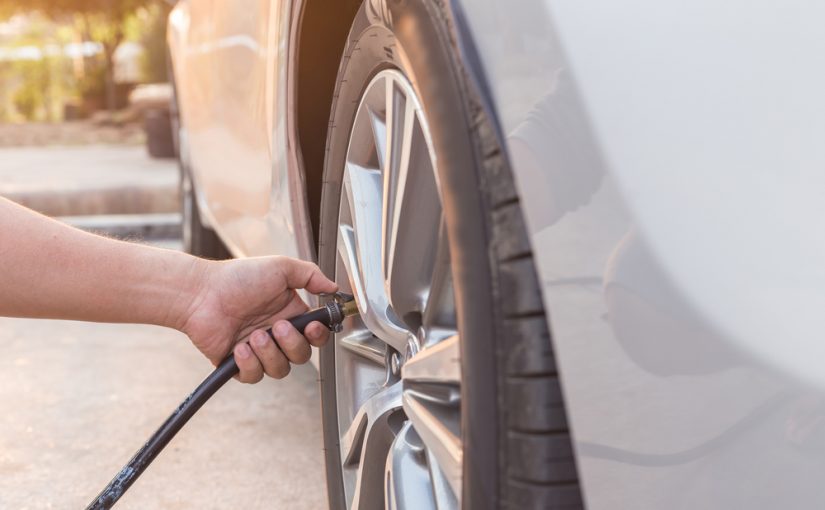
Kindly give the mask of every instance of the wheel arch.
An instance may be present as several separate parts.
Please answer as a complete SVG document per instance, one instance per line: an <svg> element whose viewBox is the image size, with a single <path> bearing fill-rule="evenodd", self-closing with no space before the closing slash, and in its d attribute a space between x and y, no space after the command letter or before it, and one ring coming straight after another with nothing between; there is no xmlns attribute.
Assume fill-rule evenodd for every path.
<svg viewBox="0 0 825 510"><path fill-rule="evenodd" d="M295 0L289 38L291 45L289 73L289 107L292 119L289 135L303 183L306 202L306 211L312 232L313 250L317 254L320 205L326 142L329 119L338 69L352 22L361 4L361 0Z"/></svg>
<svg viewBox="0 0 825 510"><path fill-rule="evenodd" d="M296 0L290 30L290 40L293 45L291 57L289 103L294 122L290 130L296 157L305 187L306 207L312 233L314 253L317 253L321 196L327 133L336 79L350 28L362 1L358 0ZM454 39L458 52L479 95L502 149L506 147L498 116L493 103L486 74L463 14L463 6L461 0L446 0L446 9L452 16Z"/></svg>

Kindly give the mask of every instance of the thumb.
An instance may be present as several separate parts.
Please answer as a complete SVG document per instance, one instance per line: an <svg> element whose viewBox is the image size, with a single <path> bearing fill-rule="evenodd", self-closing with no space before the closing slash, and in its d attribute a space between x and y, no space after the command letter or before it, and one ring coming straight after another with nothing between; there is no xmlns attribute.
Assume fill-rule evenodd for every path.
<svg viewBox="0 0 825 510"><path fill-rule="evenodd" d="M288 287L292 289L305 289L314 294L335 292L338 288L336 284L325 276L317 265L313 263L290 258L281 258L283 272Z"/></svg>

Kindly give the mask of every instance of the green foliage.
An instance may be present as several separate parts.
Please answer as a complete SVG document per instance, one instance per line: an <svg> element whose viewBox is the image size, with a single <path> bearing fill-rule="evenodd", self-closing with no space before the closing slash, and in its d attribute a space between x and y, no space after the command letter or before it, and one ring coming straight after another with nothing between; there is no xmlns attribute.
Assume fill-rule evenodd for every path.
<svg viewBox="0 0 825 510"><path fill-rule="evenodd" d="M105 95L106 80L105 69L102 65L88 65L84 76L78 82L76 87L77 91L81 98L88 99L103 98Z"/></svg>
<svg viewBox="0 0 825 510"><path fill-rule="evenodd" d="M36 88L23 86L25 87L20 87L14 95L13 100L14 105L18 113L22 115L27 120L34 120L38 110L44 103L41 91Z"/></svg>
<svg viewBox="0 0 825 510"><path fill-rule="evenodd" d="M71 40L71 35L57 29L55 24L39 16L30 16L25 25L25 31L16 35L13 39L6 39L3 44L9 50L23 46L33 46L44 52L41 58L25 60L11 60L0 63L0 120L5 121L34 120L55 120L60 117L63 104L70 97L73 84L71 63L60 54L60 48Z"/></svg>
<svg viewBox="0 0 825 510"><path fill-rule="evenodd" d="M102 66L108 106L113 110L115 106L115 92L113 55L118 46L125 38L128 32L134 31L136 13L169 9L162 0L0 0L0 18L19 13L39 13L58 23L73 24L83 40L98 42L102 47ZM82 95L86 97L99 93L100 78L100 70L96 66L88 78L84 78L80 85ZM20 105L29 105L31 94L21 93Z"/></svg>
<svg viewBox="0 0 825 510"><path fill-rule="evenodd" d="M135 12L138 8L158 2L160 0L0 0L0 15L10 15L16 13L37 11L55 20L67 20L77 15L100 15L112 21L124 21L128 15Z"/></svg>
<svg viewBox="0 0 825 510"><path fill-rule="evenodd" d="M26 120L53 121L60 117L62 105L71 93L70 73L65 60L61 58L48 57L40 60L32 60L20 61L11 63L11 70L14 77L14 87L11 99L16 112Z"/></svg>

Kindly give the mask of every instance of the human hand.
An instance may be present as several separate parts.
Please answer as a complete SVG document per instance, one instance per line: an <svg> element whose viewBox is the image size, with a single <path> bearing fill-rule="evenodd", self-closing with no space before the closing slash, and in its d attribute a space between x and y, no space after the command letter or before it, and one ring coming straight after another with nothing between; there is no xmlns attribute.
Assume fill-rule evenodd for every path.
<svg viewBox="0 0 825 510"><path fill-rule="evenodd" d="M328 340L329 331L322 323L314 322L308 324L302 336L287 320L308 310L308 306L294 290L303 288L312 293L330 293L337 290L337 285L325 277L315 264L286 257L262 257L225 261L204 261L205 267L201 283L189 305L180 329L187 334L193 343L213 364L218 365L232 349L240 372L238 378L243 383L255 383L261 380L264 374L276 378L283 378L290 372L290 363L302 364L309 360L311 353L310 345L320 347ZM274 343L265 331L270 325L278 346Z"/></svg>

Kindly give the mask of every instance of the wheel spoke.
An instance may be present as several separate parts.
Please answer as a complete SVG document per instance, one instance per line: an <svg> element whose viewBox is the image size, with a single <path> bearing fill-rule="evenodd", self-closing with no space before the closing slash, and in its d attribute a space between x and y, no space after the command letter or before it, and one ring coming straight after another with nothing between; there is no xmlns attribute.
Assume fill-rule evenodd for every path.
<svg viewBox="0 0 825 510"><path fill-rule="evenodd" d="M398 166L392 162L398 159L396 147L395 146L398 142L398 135L402 128L406 112L406 98L402 91L397 88L394 79L388 78L383 78L383 87L380 83L375 87L376 98L379 91L383 88L383 104L385 115L385 141L383 147L385 151L385 162L389 162L391 166ZM386 170L386 166L382 165L382 170Z"/></svg>
<svg viewBox="0 0 825 510"><path fill-rule="evenodd" d="M460 343L458 335L454 335L421 351L406 363L402 369L402 378L405 389L402 399L404 410L427 447L427 451L437 465L440 473L452 489L455 497L460 497L462 453L459 425L460 415L457 405L460 398L458 388L461 380L460 357Z"/></svg>
<svg viewBox="0 0 825 510"><path fill-rule="evenodd" d="M456 334L444 340L423 350L406 362L402 369L402 377L405 382L416 383L438 383L459 385L461 380L460 351L459 338Z"/></svg>
<svg viewBox="0 0 825 510"><path fill-rule="evenodd" d="M385 119L380 116L373 108L367 106L367 111L377 155L380 168L384 169L387 147L387 140L388 134Z"/></svg>
<svg viewBox="0 0 825 510"><path fill-rule="evenodd" d="M394 258L390 255L395 253L397 239L399 219L404 202L404 192L407 186L411 148L414 128L416 123L415 104L407 100L400 91L396 88L391 80L387 80L387 116L388 122L391 127L388 134L387 146L388 150L387 159L389 166L382 167L384 176L383 183L383 236L384 254L383 261L386 278L390 279L393 269Z"/></svg>
<svg viewBox="0 0 825 510"><path fill-rule="evenodd" d="M438 235L434 258L434 265L421 324L428 330L435 328L457 330L455 311L449 248L445 222L442 214L439 223Z"/></svg>
<svg viewBox="0 0 825 510"><path fill-rule="evenodd" d="M382 366L386 366L387 344L378 340L369 330L362 330L336 339L338 344L349 351L378 365Z"/></svg>
<svg viewBox="0 0 825 510"><path fill-rule="evenodd" d="M385 493L386 509L391 510L417 510L423 508L450 508L437 506L436 501L433 497L435 491L430 479L430 474L424 458L425 453L420 439L412 428L411 423L406 423L399 432L392 445L385 467Z"/></svg>
<svg viewBox="0 0 825 510"><path fill-rule="evenodd" d="M395 435L388 421L391 415L401 407L401 384L396 383L375 394L362 405L349 428L341 439L341 453L344 467L357 466L357 470L352 508L375 508L384 496L373 489L382 485L382 481L386 456Z"/></svg>
<svg viewBox="0 0 825 510"><path fill-rule="evenodd" d="M380 264L380 220L374 212L380 203L380 175L377 170L368 169L349 162L345 170L344 185L352 226L344 224L339 226L338 250L346 267L356 299L361 317L366 326L383 340L402 352L406 346L408 333L398 325L392 314L379 270Z"/></svg>
<svg viewBox="0 0 825 510"><path fill-rule="evenodd" d="M395 85L387 87L388 124L388 163L383 172L383 222L382 257L385 285L392 306L399 318L406 319L411 312L423 313L435 260L433 248L437 241L441 216L441 206L434 173L434 156L425 133L425 128L418 116L418 108L413 98L405 97ZM408 321L411 326L418 326Z"/></svg>
<svg viewBox="0 0 825 510"><path fill-rule="evenodd" d="M371 397L360 407L353 421L341 439L342 453L345 464L353 464L361 454L364 438L369 435L375 425L385 419L389 413L401 407L401 384L394 384L382 390Z"/></svg>
<svg viewBox="0 0 825 510"><path fill-rule="evenodd" d="M443 470L439 465L437 459L433 456L428 454L429 472L434 496L436 503L435 508L440 509L447 509L460 508L461 493L456 491L447 479Z"/></svg>
<svg viewBox="0 0 825 510"><path fill-rule="evenodd" d="M463 455L461 439L448 425L445 420L432 406L428 406L411 391L405 391L402 397L403 408L418 434L422 439L427 448L428 454L434 458L454 494L459 495L461 491L461 482Z"/></svg>

